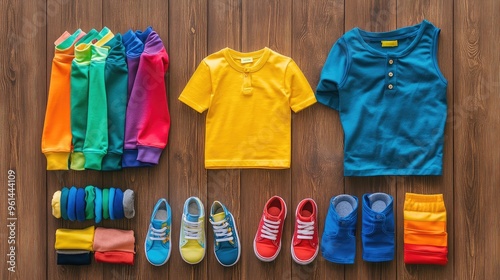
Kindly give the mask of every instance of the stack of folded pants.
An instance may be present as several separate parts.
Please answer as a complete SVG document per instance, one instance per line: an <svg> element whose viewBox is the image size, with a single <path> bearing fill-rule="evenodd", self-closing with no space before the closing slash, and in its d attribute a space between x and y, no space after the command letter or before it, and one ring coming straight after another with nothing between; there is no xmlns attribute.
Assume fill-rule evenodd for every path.
<svg viewBox="0 0 500 280"><path fill-rule="evenodd" d="M446 220L446 211L442 194L426 195L410 193L406 193L404 208L404 262L407 264L425 264L446 265L448 260L447 257L448 252L447 243Z"/></svg>
<svg viewBox="0 0 500 280"><path fill-rule="evenodd" d="M90 185L84 188L79 188L73 187L69 188L65 187L60 191L55 192L52 199L52 213L54 217L72 221L82 221L94 219L97 224L103 219L109 219L113 220L126 218L131 220L135 215L134 205L135 195L133 190L128 189L124 192L118 188L106 188L102 189Z"/></svg>
<svg viewBox="0 0 500 280"><path fill-rule="evenodd" d="M94 232L94 226L91 226L84 229L57 229L55 237L55 246L57 257L57 265L89 265L91 261L91 251L93 250Z"/></svg>
<svg viewBox="0 0 500 280"><path fill-rule="evenodd" d="M107 228L97 228L95 231L94 241L93 246L95 262L108 263L134 265L135 245L135 241L134 232L131 230L123 230Z"/></svg>

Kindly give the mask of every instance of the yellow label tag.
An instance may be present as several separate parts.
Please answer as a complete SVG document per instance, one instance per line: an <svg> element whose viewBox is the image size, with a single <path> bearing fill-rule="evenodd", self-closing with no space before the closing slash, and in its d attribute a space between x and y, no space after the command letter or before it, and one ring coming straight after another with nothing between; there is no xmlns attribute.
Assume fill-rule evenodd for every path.
<svg viewBox="0 0 500 280"><path fill-rule="evenodd" d="M241 62L242 64L251 63L253 62L253 58L251 57L247 57L245 58L241 58Z"/></svg>
<svg viewBox="0 0 500 280"><path fill-rule="evenodd" d="M397 47L398 45L398 41L396 40L392 40L390 41L381 41L382 47Z"/></svg>

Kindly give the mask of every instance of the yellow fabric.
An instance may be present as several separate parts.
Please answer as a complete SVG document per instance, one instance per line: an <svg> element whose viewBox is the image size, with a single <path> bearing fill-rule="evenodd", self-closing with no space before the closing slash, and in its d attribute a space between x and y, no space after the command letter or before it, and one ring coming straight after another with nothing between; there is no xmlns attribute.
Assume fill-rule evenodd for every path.
<svg viewBox="0 0 500 280"><path fill-rule="evenodd" d="M204 257L205 253L205 249L199 245L199 243L195 240L188 240L186 244L182 247L180 249L182 258L187 262L192 264L200 262Z"/></svg>
<svg viewBox="0 0 500 280"><path fill-rule="evenodd" d="M93 245L94 233L95 229L93 225L84 229L56 229L55 248L56 250L67 249L77 249L91 251L93 250Z"/></svg>
<svg viewBox="0 0 500 280"><path fill-rule="evenodd" d="M45 154L47 161L47 170L67 170L68 168L68 159L70 156L70 152L46 152Z"/></svg>
<svg viewBox="0 0 500 280"><path fill-rule="evenodd" d="M180 100L200 113L208 109L206 120L205 165L206 169L233 168L264 168L277 169L290 167L291 151L291 110L297 112L315 103L316 99L307 80L295 62L291 59L267 48L249 53L242 53L226 48L207 57L202 61L179 97Z"/></svg>
<svg viewBox="0 0 500 280"><path fill-rule="evenodd" d="M57 190L53 195L52 202L51 201L52 209L52 215L56 218L61 218L60 200L61 198L61 191Z"/></svg>
<svg viewBox="0 0 500 280"><path fill-rule="evenodd" d="M213 217L214 222L218 222L223 220L225 217L225 213L223 212L215 214L211 217Z"/></svg>
<svg viewBox="0 0 500 280"><path fill-rule="evenodd" d="M430 195L422 194L406 193L405 197L404 208L404 220L416 221L429 222L435 222L437 221L446 222L446 210L442 194L434 194Z"/></svg>
<svg viewBox="0 0 500 280"><path fill-rule="evenodd" d="M446 212L442 194L436 194L428 195L422 194L406 193L405 197L404 210L416 211L427 212Z"/></svg>

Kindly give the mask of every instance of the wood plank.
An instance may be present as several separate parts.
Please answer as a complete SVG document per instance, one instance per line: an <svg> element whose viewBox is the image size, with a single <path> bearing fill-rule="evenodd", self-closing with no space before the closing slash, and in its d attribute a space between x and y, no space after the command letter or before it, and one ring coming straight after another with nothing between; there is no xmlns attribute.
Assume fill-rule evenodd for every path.
<svg viewBox="0 0 500 280"><path fill-rule="evenodd" d="M208 20L207 25L208 29L207 48L208 54L216 52L223 48L228 47L237 50L241 50L241 1L233 0L221 0L219 1L210 1L208 7ZM224 204L233 215L238 230L243 222L240 218L240 170L235 170L207 170L208 174L207 191L207 218L210 212L212 202L217 200ZM241 261L230 268L224 267L220 265L215 257L213 250L214 239L213 230L211 224L207 222L207 255L206 255L208 266L208 279L214 279L218 278L227 279L236 279L240 278L240 267ZM240 238L244 233L239 231ZM199 125L205 126L205 123Z"/></svg>
<svg viewBox="0 0 500 280"><path fill-rule="evenodd" d="M207 0L190 0L188 1L170 1L169 6L169 45L171 66L170 71L169 101L172 119L169 149L169 174L168 182L170 186L168 196L173 213L172 237L174 248L169 264L169 277L175 279L179 277L195 279L207 279L207 260L203 260L199 265L189 265L182 260L178 249L181 217L185 200L191 196L197 196L207 205L207 173L204 167L204 132L205 114L199 114L189 107L177 100L178 97L198 65L207 54ZM209 254L212 247L208 243L206 247Z"/></svg>
<svg viewBox="0 0 500 280"><path fill-rule="evenodd" d="M361 230L362 218L362 197L364 193L384 192L396 197L396 178L389 176L379 176L377 177L346 177L345 182L345 193L357 196L359 200L358 211L358 220L356 236L357 240L356 247L357 248L355 266L346 266L346 279L363 279L367 278L374 279L387 279L396 278L397 259L391 262L371 263L363 261L362 256ZM357 0L355 1L346 1L345 8L345 30L346 32L357 26L363 30L380 32L392 30L396 28L396 0L385 1ZM398 214L394 208L395 219Z"/></svg>
<svg viewBox="0 0 500 280"><path fill-rule="evenodd" d="M2 279L18 279L41 278L46 275L45 259L46 245L46 227L43 218L47 210L44 193L46 188L43 160L39 149L43 123L37 116L44 113L45 98L38 90L46 87L45 69L38 66L45 64L45 44L46 32L45 2L37 0L32 0L21 3L16 1L3 1L0 5L2 12L1 28L4 39L1 45L2 54L1 65L3 74L0 83L2 91L2 118L1 122L2 132L2 168L0 177L4 186L1 205L1 212L4 223L0 232L3 239L1 247L3 258L2 270L0 274ZM15 176L15 186L8 190L9 170L15 171L9 175ZM14 209L8 209L8 197L16 199L10 202L15 202ZM13 272L7 269L12 266ZM6 262L12 260L11 265Z"/></svg>
<svg viewBox="0 0 500 280"><path fill-rule="evenodd" d="M398 0L397 23L398 27L402 27L418 23L425 19L429 20L441 30L439 41L439 51L438 56L440 69L448 80L448 89L447 93L448 107L448 119L446 123L443 166L443 176L434 177L430 176L417 177L417 176L399 177L397 182L398 190L398 196L397 205L398 213L403 213L405 193L408 192L425 194L442 193L444 194L445 205L447 209L448 237L448 244L453 244L453 192L454 188L453 183L453 106L453 56L450 49L453 49L453 1L442 1L438 2L420 1L406 1ZM402 262L398 262L398 277L413 278L424 278L455 279L453 272L454 267L453 260L453 246L449 246L449 263L445 268L441 267L418 265L406 265ZM398 241L398 259L403 261L403 228L399 226ZM399 214L397 222L398 225L403 225L403 217Z"/></svg>
<svg viewBox="0 0 500 280"><path fill-rule="evenodd" d="M15 161L15 155L12 148L17 147L17 136L14 135L14 128L11 129L11 122L15 121L16 116L14 112L15 101L13 92L16 86L15 79L17 74L15 70L10 68L19 60L9 55L5 55L0 58L0 72L4 73L0 78L0 90L5 93L12 93L10 94L0 94L0 126L2 133L0 136L0 152L2 156L0 162L0 180L8 185L9 170L13 170ZM16 9L8 9L12 4L7 1L2 1L0 4L0 32L8 38L0 43L0 52L4 54L11 54L16 48L13 42L12 36L16 36L19 31L13 28L13 24L16 23L14 17ZM10 229L5 226L0 229L0 235L6 239L0 245L0 250L5 256L5 261L0 272L0 279L15 279L18 268L18 258L11 264L6 263L11 259L7 254L11 254L10 246L15 244L9 244ZM9 198L7 185L1 197L3 207L0 208L0 215L5 222L9 216L8 199ZM40 188L45 189L45 181L42 180ZM39 249L44 253L46 249L43 241L43 248ZM9 268L14 266L13 272L9 272ZM46 197L42 195L42 201ZM42 268L45 272L46 268Z"/></svg>
<svg viewBox="0 0 500 280"><path fill-rule="evenodd" d="M456 279L498 279L500 275L498 260L500 254L499 235L500 221L498 217L497 196L499 180L498 165L500 149L497 143L499 127L498 101L498 93L500 86L499 67L498 63L499 58L495 39L500 33L497 12L499 8L498 1L484 1L480 2L461 0L455 4L454 39L454 78L456 82L454 105L454 155L455 189L454 214L456 218L454 225L455 262L454 273Z"/></svg>
<svg viewBox="0 0 500 280"><path fill-rule="evenodd" d="M293 207L291 203L291 170L278 170L252 169L241 171L241 194L242 222L239 231L248 233L241 238L243 246L241 265L243 278L264 279L270 279L276 275L280 275L287 279L291 272L291 257L290 252L291 228L293 213ZM244 1L242 8L242 51L247 52L261 49L266 46L284 55L291 56L291 46L292 2L287 0L275 1L266 1ZM273 263L265 263L258 260L253 251L253 242L263 208L268 199L275 194L281 196L287 204L288 217L285 221L282 238L282 247L279 255Z"/></svg>
<svg viewBox="0 0 500 280"><path fill-rule="evenodd" d="M47 90L50 82L51 63L54 53L53 42L66 30L71 33L80 28L87 33L92 28L99 29L102 25L102 15L101 11L95 12L95 7L99 7L103 4L101 0L95 0L83 2L73 2L53 0L47 0L47 44L46 60L47 70ZM77 222L64 221L61 219L56 219L47 211L47 261L47 272L55 279L72 279L85 278L89 275L95 275L97 279L102 279L103 269L102 265L92 265L87 267L65 266L57 266L54 251L55 232L57 228L82 228L95 224L91 221L87 221L83 223ZM88 185L102 186L102 174L97 171L71 171L47 171L47 204L49 204L53 194L56 190L60 190L64 186L69 186L84 187Z"/></svg>
<svg viewBox="0 0 500 280"><path fill-rule="evenodd" d="M2 160L0 160L0 178L1 182L9 182L9 170L14 167L11 160L15 157L11 155L11 136L14 132L11 128L10 123L12 114L10 109L11 99L13 102L13 94L0 94L0 128L3 132L0 135L0 152L2 155ZM6 256L4 268L0 273L0 279L14 279L16 268L11 269L15 272L10 272L9 268L17 265L17 262L11 264L7 263L11 257L6 255L11 253L10 246L14 244L9 244L10 229L6 227L0 228L0 236L5 236L6 240L0 244L0 252ZM11 79L13 71L9 69L11 64L10 59L5 55L0 58L0 91L7 93L12 92L15 86L14 81ZM13 4L3 0L0 4L0 33L12 36L16 34L9 30L9 26L8 21L13 22L14 10L7 9ZM9 201L8 184L4 191L0 194L0 198L4 207L0 207L0 215L5 221L9 215ZM0 52L5 54L10 53L13 48L12 39L10 39L5 43L0 44ZM44 254L46 248L40 248ZM45 181L42 187L45 191Z"/></svg>
<svg viewBox="0 0 500 280"><path fill-rule="evenodd" d="M319 239L323 234L325 220L332 196L344 192L343 159L343 134L338 113L324 105L317 104L305 110L293 115L292 142L292 203L289 208L290 228L293 234L295 219L295 208L302 199L310 197L316 201L318 208ZM344 33L344 14L335 12L344 10L344 1L332 1L320 0L311 5L310 1L304 0L294 0L293 5L293 19L292 56L310 82L311 86L315 91L323 65L330 50L337 39ZM342 266L326 261L319 252L317 258L311 265L303 266L292 262L292 278L307 279L324 279L329 278L344 279L344 270Z"/></svg>

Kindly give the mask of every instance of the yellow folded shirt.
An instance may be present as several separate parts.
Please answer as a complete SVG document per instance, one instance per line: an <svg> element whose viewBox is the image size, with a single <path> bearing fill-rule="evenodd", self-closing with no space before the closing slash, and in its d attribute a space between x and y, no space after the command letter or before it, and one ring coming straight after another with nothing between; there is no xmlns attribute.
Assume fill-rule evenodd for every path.
<svg viewBox="0 0 500 280"><path fill-rule="evenodd" d="M95 229L93 225L84 229L56 229L55 248L56 250L67 249L77 249L91 251L93 250L93 246L94 234Z"/></svg>

